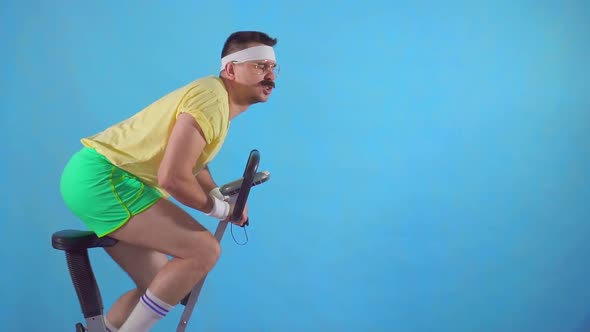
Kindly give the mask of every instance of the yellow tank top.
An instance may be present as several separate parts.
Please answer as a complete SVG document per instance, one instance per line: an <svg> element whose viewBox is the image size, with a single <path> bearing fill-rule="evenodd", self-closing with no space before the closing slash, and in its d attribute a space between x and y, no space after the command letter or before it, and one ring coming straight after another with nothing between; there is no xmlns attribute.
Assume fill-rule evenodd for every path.
<svg viewBox="0 0 590 332"><path fill-rule="evenodd" d="M164 96L131 117L116 124L97 134L81 139L83 145L95 149L115 165L135 175L148 184L155 187L166 196L170 196L167 192L158 186L157 174L167 143L169 135L180 113L188 113L192 115L200 126L207 144L203 152L192 169L195 173L209 163L215 156L223 144L229 129L229 101L227 92L220 77L208 76L194 81Z"/></svg>

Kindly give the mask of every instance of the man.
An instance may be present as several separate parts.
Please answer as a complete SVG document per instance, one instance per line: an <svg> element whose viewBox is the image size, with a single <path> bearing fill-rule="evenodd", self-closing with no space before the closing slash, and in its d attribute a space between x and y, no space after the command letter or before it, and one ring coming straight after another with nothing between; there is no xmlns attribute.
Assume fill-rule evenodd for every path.
<svg viewBox="0 0 590 332"><path fill-rule="evenodd" d="M219 244L211 233L182 209L167 199L170 195L180 203L221 220L227 220L234 206L223 198L207 167L222 146L232 119L247 110L250 105L267 101L273 89L278 68L273 47L278 42L263 32L243 31L231 34L223 45L220 75L201 78L168 94L129 118L95 135L81 139L84 147L73 156L64 169L61 180L61 192L66 205L92 230L100 237L107 235L120 241L106 251L130 276L138 287L121 296L106 314L106 325L111 332L147 331L190 292L193 286L213 268L220 254ZM242 217L236 224L241 225L247 220L247 207Z"/></svg>

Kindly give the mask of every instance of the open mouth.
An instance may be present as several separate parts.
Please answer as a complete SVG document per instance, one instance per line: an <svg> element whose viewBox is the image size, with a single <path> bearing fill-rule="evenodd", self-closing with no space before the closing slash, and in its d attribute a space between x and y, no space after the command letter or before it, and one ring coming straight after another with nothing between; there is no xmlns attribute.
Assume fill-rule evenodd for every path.
<svg viewBox="0 0 590 332"><path fill-rule="evenodd" d="M275 84L274 81L270 80L265 80L260 83L263 87L268 88L275 88Z"/></svg>
<svg viewBox="0 0 590 332"><path fill-rule="evenodd" d="M261 87L262 86L264 94L269 95L272 91L275 86L275 84L273 81L269 80L265 80L260 83Z"/></svg>

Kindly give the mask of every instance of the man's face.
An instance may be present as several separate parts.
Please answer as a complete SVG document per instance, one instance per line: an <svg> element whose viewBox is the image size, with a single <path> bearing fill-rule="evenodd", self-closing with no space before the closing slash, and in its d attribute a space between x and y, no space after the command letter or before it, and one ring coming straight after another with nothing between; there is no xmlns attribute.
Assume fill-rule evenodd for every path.
<svg viewBox="0 0 590 332"><path fill-rule="evenodd" d="M273 61L269 60L257 60L239 63L234 63L234 71L235 77L234 81L240 86L240 95L245 101L251 104L267 101L275 86L275 82L278 72L277 64Z"/></svg>

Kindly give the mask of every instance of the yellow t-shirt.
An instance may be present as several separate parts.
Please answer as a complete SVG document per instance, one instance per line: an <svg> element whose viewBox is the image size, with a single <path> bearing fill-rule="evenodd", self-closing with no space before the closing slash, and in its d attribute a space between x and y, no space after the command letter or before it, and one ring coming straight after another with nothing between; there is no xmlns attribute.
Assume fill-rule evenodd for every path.
<svg viewBox="0 0 590 332"><path fill-rule="evenodd" d="M164 154L169 135L179 114L185 112L191 114L200 126L207 144L193 168L194 173L201 169L213 159L223 144L229 128L229 101L227 92L220 78L213 76L208 76L194 81L166 95L129 118L118 123L97 134L81 139L83 145L95 149L115 165L135 175L148 184L155 187L166 196L170 196L167 192L158 186L157 175L158 169Z"/></svg>

